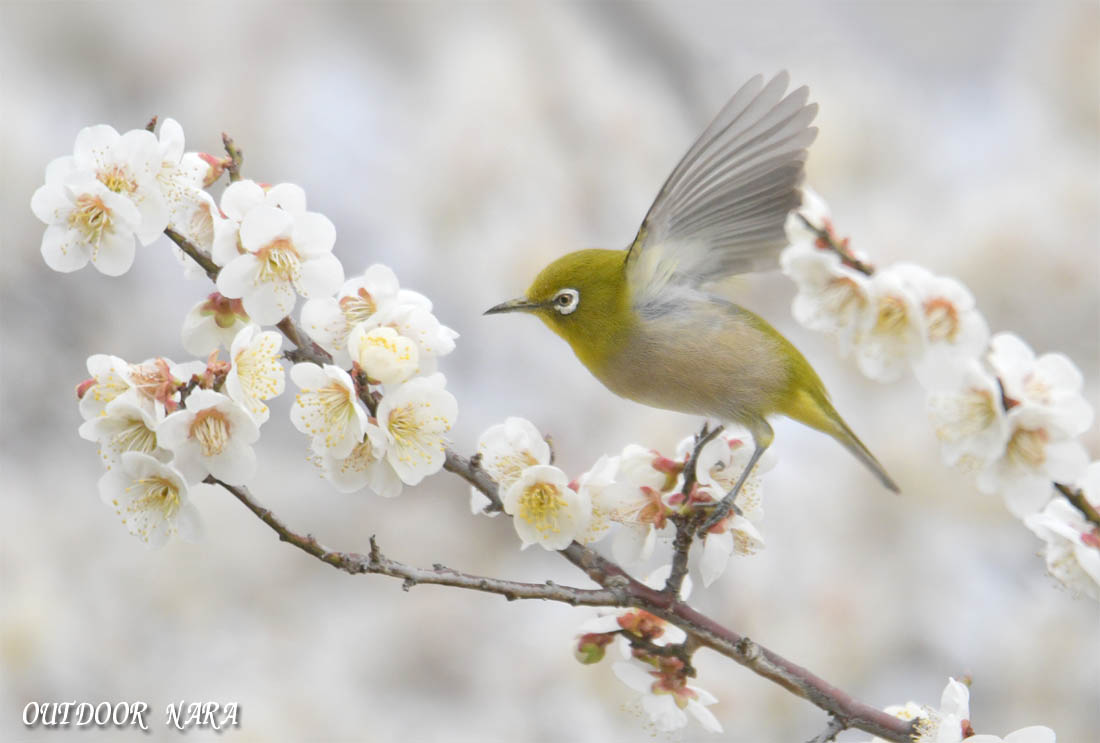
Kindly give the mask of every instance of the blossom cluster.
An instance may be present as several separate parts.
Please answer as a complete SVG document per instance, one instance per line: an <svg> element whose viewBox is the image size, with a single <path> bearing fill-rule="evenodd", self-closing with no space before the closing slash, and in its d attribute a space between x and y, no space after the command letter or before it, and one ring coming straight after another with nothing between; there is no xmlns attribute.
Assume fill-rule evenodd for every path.
<svg viewBox="0 0 1100 743"><path fill-rule="evenodd" d="M478 441L478 463L498 484L504 513L510 514L523 549L535 543L548 550L562 550L575 541L585 544L596 543L615 531L612 550L621 564L638 565L651 559L660 543L671 544L675 518L689 516L717 503L731 490L748 465L753 448L749 433L730 428L712 437L700 447L694 436L681 441L673 458L635 444L627 445L617 457L602 456L589 470L573 481L553 463L549 444L531 422L515 416L486 430ZM717 701L711 694L687 681L694 674L682 656L653 651L653 647L672 647L685 639L681 630L642 609L615 610L582 625L576 651L578 659L591 664L603 658L607 646L616 640L625 659L612 667L617 677L640 695L638 704L656 730L669 731L685 726L689 712L706 730L721 731L721 726L705 706ZM760 475L774 464L767 455L754 468L733 501L737 507L708 530L697 567L706 586L723 574L732 555L751 555L765 544L757 526L763 517ZM493 515L491 501L475 488L471 488L471 511ZM663 587L672 569L667 564L650 575L646 583L657 590ZM685 599L690 589L690 579L686 577L680 592Z"/></svg>
<svg viewBox="0 0 1100 743"><path fill-rule="evenodd" d="M400 288L395 274L383 265L372 265L359 277L346 281L334 297L311 298L303 307L301 322L317 343L333 356L333 364L298 363L290 374L300 389L290 415L295 428L309 436L314 459L337 489L348 493L365 487L388 498L401 494L402 484L415 485L444 466L446 437L457 415L457 400L445 388L445 376L436 371L437 358L454 350L457 333L439 323L431 311L431 302L421 294ZM350 365L350 373L339 364Z"/></svg>
<svg viewBox="0 0 1100 743"><path fill-rule="evenodd" d="M258 465L253 447L268 411L263 402L283 391L285 373L278 360L282 337L273 332L259 332L253 324L240 331L232 344L231 362L219 361L215 352L207 360L177 364L162 357L135 364L110 355L94 355L87 360L88 378L76 388L84 421L78 432L84 438L96 442L107 471L98 484L101 498L115 509L130 532L152 546L160 546L175 534L187 539L197 538L200 528L198 513L189 497L190 489L210 476L230 484L242 484L253 476Z"/></svg>
<svg viewBox="0 0 1100 743"><path fill-rule="evenodd" d="M1009 509L1046 542L1046 560L1052 574L1076 592L1100 598L1100 531L1061 495L1055 495L1054 482L1080 487L1086 500L1100 504L1100 483L1085 481L1088 456L1078 437L1090 427L1094 413L1082 393L1083 375L1064 354L1052 353L1037 357L1025 342L1011 332L991 335L970 291L955 279L936 276L918 266L901 264L874 271L834 231L825 202L807 188L804 207L787 221L789 246L780 257L783 269L799 287L791 311L804 326L835 335L843 352L854 353L863 373L882 382L897 379L909 367L927 392L928 410L946 463L972 473L981 492L1002 495Z"/></svg>
<svg viewBox="0 0 1100 743"><path fill-rule="evenodd" d="M618 561L632 566L650 560L659 542L671 543L674 516L685 516L720 501L733 487L749 462L753 448L749 433L728 427L705 443L692 462L696 441L692 436L680 442L673 458L635 444L627 445L617 457L602 456L590 469L574 480L552 464L550 446L531 422L515 416L486 430L479 439L477 450L481 467L498 483L504 512L510 514L523 548L536 543L548 550L561 550L575 540L584 544L596 543L615 530L612 549ZM734 500L735 508L706 533L699 568L704 584L709 585L723 573L732 555L753 555L765 542L756 525L762 520L761 475L774 465L767 454L759 461ZM471 511L485 513L491 502L475 488L471 488ZM686 487L688 466L695 468L690 489Z"/></svg>
<svg viewBox="0 0 1100 743"><path fill-rule="evenodd" d="M886 712L900 719L916 722L916 731L913 739L914 743L1005 743L1056 743L1056 735L1050 728L1043 726L1032 726L1017 730L1003 737L989 734L976 734L970 718L968 685L951 677L942 694L939 708L912 702L885 708ZM873 738L867 743L886 743L880 738Z"/></svg>
<svg viewBox="0 0 1100 743"><path fill-rule="evenodd" d="M267 185L237 178L224 189L218 202L207 191L234 161L184 150L183 129L167 118L156 135L145 128L120 134L108 125L89 127L78 132L73 155L56 159L46 168L46 183L32 196L32 211L47 225L40 250L48 266L67 273L91 263L104 274L119 276L132 266L138 241L145 246L167 231L189 276L210 275L218 289L194 305L183 320L181 339L186 350L207 360L178 364L161 357L134 365L114 356L96 355L87 360L90 377L78 387L83 437L97 442L108 473L99 481L102 498L116 509L131 532L155 547L174 535L192 539L199 531L199 517L189 497L190 489L210 476L232 486L247 483L257 470L254 446L270 413L266 402L284 392L286 372L282 360L282 335L262 326L281 323L294 309L299 295L307 299L300 320L334 364L298 363L289 372L299 389L291 410L291 423L309 436L313 458L336 488L348 492L366 487L387 497L441 469L445 456L444 436L457 416L457 404L437 369L437 358L454 350L456 333L439 323L426 296L400 288L395 274L382 264L369 267L360 277L344 282L344 269L333 253L336 229L326 216L307 210L305 191L293 183ZM222 348L229 350L229 361L217 358Z"/></svg>

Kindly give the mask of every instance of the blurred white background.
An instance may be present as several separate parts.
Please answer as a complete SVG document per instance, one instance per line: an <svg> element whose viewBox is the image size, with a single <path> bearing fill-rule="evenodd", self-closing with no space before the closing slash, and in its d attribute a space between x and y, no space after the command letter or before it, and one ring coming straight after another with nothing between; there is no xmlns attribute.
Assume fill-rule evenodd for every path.
<svg viewBox="0 0 1100 743"><path fill-rule="evenodd" d="M821 105L808 180L831 203L839 229L881 265L906 259L969 284L994 330L1015 330L1039 352L1063 350L1084 370L1090 402L1097 404L1100 231L1100 13L1095 2L710 3L525 5L438 3L6 3L0 6L0 159L3 201L0 559L0 739L31 740L67 735L23 728L18 717L29 700L145 700L154 708L152 740L176 738L161 722L165 704L180 700L239 701L242 722L231 740L632 741L648 735L623 706L632 696L603 665L582 668L570 654L576 627L592 611L423 586L405 594L394 580L343 575L281 543L230 496L212 489L195 495L209 533L205 543L147 551L98 500L95 446L78 438L74 388L91 353L185 359L178 337L182 315L209 285L183 280L165 241L140 250L134 270L115 280L87 268L68 277L48 271L37 251L43 229L28 207L48 160L69 152L78 129L99 122L134 129L156 114L180 120L191 148L216 152L224 129L244 148L246 175L267 182L295 181L338 227L336 253L350 274L381 261L435 301L438 317L463 335L442 367L461 406L453 444L468 453L483 429L507 415L522 415L555 437L560 465L574 475L631 441L669 450L700 422L617 399L592 379L563 344L530 317L481 317L484 308L520 293L539 266L581 247L625 247L666 174L727 97L751 75L788 69ZM742 302L770 320L814 361L844 415L903 487L892 498L834 442L790 423L777 425L777 465L765 482L767 550L736 562L718 584L695 595L700 608L872 704L936 703L948 676L973 675L971 716L977 731L1002 734L1029 724L1049 724L1064 743L1093 740L1100 723L1098 604L1069 595L1044 573L1038 540L1002 507L942 464L914 381L877 386L789 317L794 285L777 273L743 280ZM444 473L395 500L335 493L306 462L306 441L288 425L286 394L264 430L255 493L294 527L337 549L365 550L371 533L395 559L531 580L582 581L565 562L536 548L522 554L507 521L470 517L462 482ZM805 741L824 727L822 712L720 657L701 653L699 683L718 696L725 741ZM138 732L84 732L81 740L137 738ZM719 740L691 727L683 740ZM1100 441L1094 429L1085 442L1095 457Z"/></svg>

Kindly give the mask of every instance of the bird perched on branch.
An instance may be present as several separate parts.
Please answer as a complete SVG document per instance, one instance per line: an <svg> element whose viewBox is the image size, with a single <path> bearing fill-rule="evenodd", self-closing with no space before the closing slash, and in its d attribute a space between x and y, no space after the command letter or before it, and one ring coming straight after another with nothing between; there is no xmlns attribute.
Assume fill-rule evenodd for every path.
<svg viewBox="0 0 1100 743"><path fill-rule="evenodd" d="M745 480L774 437L767 417L783 415L832 436L869 468L888 489L898 492L897 485L836 411L822 382L805 357L764 319L708 290L709 285L733 275L775 268L786 240L785 223L789 213L800 206L804 160L818 130L810 125L817 112L805 86L785 95L789 77L784 71L765 84L761 76L754 77L735 94L667 178L628 250L583 250L566 255L542 269L523 297L492 306L485 314L519 311L534 314L570 345L581 362L613 393L651 406L738 423L752 432L755 448L747 468L704 525L704 529L724 517Z"/></svg>

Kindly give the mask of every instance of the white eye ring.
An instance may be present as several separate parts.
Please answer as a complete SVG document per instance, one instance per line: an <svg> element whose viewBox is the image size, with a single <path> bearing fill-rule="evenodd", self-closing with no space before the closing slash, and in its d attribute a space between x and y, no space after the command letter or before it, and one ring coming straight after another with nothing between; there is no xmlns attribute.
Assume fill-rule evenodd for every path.
<svg viewBox="0 0 1100 743"><path fill-rule="evenodd" d="M559 314L566 315L570 314L576 310L579 304L579 292L571 288L559 290L552 300L553 307Z"/></svg>

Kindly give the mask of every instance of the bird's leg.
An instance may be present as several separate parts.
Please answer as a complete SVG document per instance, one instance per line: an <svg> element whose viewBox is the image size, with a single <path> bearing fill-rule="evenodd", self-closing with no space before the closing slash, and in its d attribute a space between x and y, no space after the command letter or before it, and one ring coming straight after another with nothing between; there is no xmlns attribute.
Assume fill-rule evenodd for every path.
<svg viewBox="0 0 1100 743"><path fill-rule="evenodd" d="M769 424L761 419L750 426L754 441L754 450L748 463L733 487L715 507L713 511L696 532L698 536L703 538L711 528L725 518L731 510L737 509L735 499L759 460L773 440L774 434Z"/></svg>

